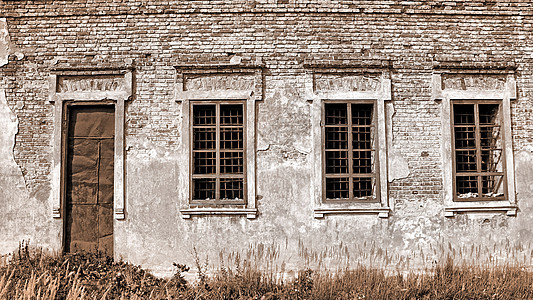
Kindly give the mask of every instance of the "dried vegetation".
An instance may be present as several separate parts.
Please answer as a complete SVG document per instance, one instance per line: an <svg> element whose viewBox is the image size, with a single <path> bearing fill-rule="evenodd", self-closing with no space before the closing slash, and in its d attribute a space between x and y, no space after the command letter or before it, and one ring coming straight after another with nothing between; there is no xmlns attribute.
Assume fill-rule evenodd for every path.
<svg viewBox="0 0 533 300"><path fill-rule="evenodd" d="M211 276L207 275L208 261L201 263L195 251L198 281L188 284L182 274L190 269L184 265L174 264L175 272L173 277L165 279L157 278L141 268L124 262L114 262L110 259L96 254L74 254L50 255L38 250L31 250L27 244L22 244L9 261L4 261L0 267L0 299L220 299L533 299L533 272L521 266L480 266L455 265L451 258L425 272L405 274L399 273L391 274L382 269L374 269L362 267L331 273L307 269L300 271L294 279L281 279L281 275L271 272L259 271L247 260L235 259L231 267L221 267Z"/></svg>

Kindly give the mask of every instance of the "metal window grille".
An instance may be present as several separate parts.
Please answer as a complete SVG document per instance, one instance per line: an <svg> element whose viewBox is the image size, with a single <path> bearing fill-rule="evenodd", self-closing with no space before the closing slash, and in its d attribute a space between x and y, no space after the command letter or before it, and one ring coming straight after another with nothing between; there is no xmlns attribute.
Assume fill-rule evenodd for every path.
<svg viewBox="0 0 533 300"><path fill-rule="evenodd" d="M454 161L455 201L482 200L499 200L504 198L505 194L503 152L501 130L500 103L493 101L483 102L455 101L452 106L453 114Z"/></svg>
<svg viewBox="0 0 533 300"><path fill-rule="evenodd" d="M192 152L192 169L191 184L192 204L198 204L202 205L209 204L245 204L244 189L245 185L244 130L244 103L204 102L200 104L192 103Z"/></svg>
<svg viewBox="0 0 533 300"><path fill-rule="evenodd" d="M325 162L324 167L324 191L326 200L372 202L376 200L375 146L374 140L375 126L374 105L370 103L362 103L356 104L344 102L340 103L326 103L324 107L324 158Z"/></svg>

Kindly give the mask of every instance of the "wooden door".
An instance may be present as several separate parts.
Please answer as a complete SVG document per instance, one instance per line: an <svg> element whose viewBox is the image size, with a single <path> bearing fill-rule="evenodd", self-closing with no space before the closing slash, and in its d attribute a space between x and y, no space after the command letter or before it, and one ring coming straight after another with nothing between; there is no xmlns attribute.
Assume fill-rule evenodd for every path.
<svg viewBox="0 0 533 300"><path fill-rule="evenodd" d="M68 110L68 135L66 139L66 150L65 195L66 201L65 210L65 252L101 252L113 257L113 193L114 171L114 107L110 105L92 106L80 105L78 106L70 106Z"/></svg>

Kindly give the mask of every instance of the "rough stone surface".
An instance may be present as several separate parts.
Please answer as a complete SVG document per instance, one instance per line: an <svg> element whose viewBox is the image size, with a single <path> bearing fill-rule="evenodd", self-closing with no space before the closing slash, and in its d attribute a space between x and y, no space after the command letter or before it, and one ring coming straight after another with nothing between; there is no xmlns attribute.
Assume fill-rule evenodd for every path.
<svg viewBox="0 0 533 300"><path fill-rule="evenodd" d="M60 70L117 69L133 62L134 97L126 103L125 128L125 220L114 220L114 256L168 275L174 261L195 267L195 250L202 261L208 257L211 268L234 261L238 252L241 258L253 259L263 268L270 264L292 270L308 266L333 269L359 263L387 266L391 268L424 268L448 255L467 260L532 263L533 190L529 179L533 178L533 20L533 9L529 0L491 1L325 1L313 0L291 1L143 1L8 1L0 0L0 96L0 252L13 252L21 239L31 239L37 246L61 250L63 218L53 219L50 195L53 150L54 105L48 102L49 75ZM386 103L389 197L393 210L388 219L373 215L329 215L322 219L313 218L311 108L306 95L306 61L337 68L375 60L391 62L392 100ZM182 142L182 104L175 101L176 66L181 65L230 65L260 64L263 69L263 96L256 106L256 146L257 219L250 220L242 216L204 216L182 219L177 193L188 185L178 175L190 167L179 160ZM513 68L519 95L511 104L512 136L515 162L518 215L512 218L500 212L459 214L452 218L444 218L443 167L442 146L441 125L441 103L432 99L432 74L437 66L452 66L471 71ZM350 82L324 77L318 87L325 89L339 87L347 91L366 91L378 88L372 77L356 75ZM190 87L197 90L249 88L251 83L213 77L192 79ZM492 89L502 86L499 77L482 80L451 76L443 84L469 91L482 84ZM114 90L112 80L95 78L91 84L102 90ZM76 92L78 83L74 79L64 85L65 90ZM16 48L17 59L7 57Z"/></svg>

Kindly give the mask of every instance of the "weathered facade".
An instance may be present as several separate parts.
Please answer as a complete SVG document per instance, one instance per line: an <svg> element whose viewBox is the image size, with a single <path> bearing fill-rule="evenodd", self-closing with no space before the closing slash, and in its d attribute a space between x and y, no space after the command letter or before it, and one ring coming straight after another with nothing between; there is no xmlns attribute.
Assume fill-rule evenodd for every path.
<svg viewBox="0 0 533 300"><path fill-rule="evenodd" d="M263 267L275 266L293 270L304 267L336 269L361 263L400 268L423 267L449 255L459 259L531 264L533 207L533 65L533 9L527 0L497 1L245 1L54 1L0 0L0 251L11 253L22 239L52 250L99 249L162 274L171 270L172 262L194 265L196 255L214 267L234 261L237 253Z"/></svg>

